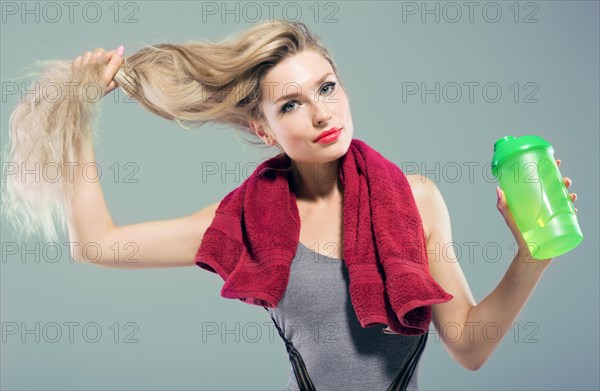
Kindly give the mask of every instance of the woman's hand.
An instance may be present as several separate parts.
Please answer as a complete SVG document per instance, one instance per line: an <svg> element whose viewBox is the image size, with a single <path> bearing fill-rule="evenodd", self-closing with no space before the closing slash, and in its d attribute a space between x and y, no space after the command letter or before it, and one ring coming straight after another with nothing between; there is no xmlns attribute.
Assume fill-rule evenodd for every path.
<svg viewBox="0 0 600 391"><path fill-rule="evenodd" d="M526 242L519 230L512 214L508 207L504 193L498 186L497 189L497 194L498 196L497 207L504 218L508 226L516 240L519 248L518 252L531 259L531 254ZM568 177L563 177L566 187L569 188L573 181ZM577 198L577 193L569 193L571 201L574 202ZM561 161L558 158L556 161L558 166L560 166ZM573 209L577 212L577 208ZM552 258L545 260L547 261Z"/></svg>
<svg viewBox="0 0 600 391"><path fill-rule="evenodd" d="M101 48L96 48L93 53L89 51L84 52L84 54L75 58L72 64L72 70L75 75L80 69L90 63L96 62L100 62L107 64L103 78L104 88L103 96L104 96L113 90L118 86L116 82L112 80L115 75L123 63L123 56L124 48L122 44L117 50L112 50L108 52Z"/></svg>

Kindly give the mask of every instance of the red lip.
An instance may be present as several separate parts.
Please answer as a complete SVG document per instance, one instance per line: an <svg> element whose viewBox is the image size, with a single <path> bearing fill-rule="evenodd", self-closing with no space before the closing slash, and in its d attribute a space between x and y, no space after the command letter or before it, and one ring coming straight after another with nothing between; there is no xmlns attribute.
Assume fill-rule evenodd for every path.
<svg viewBox="0 0 600 391"><path fill-rule="evenodd" d="M317 142L320 139L333 133L339 132L342 129L340 128L336 128L334 127L322 132L313 140L313 142Z"/></svg>

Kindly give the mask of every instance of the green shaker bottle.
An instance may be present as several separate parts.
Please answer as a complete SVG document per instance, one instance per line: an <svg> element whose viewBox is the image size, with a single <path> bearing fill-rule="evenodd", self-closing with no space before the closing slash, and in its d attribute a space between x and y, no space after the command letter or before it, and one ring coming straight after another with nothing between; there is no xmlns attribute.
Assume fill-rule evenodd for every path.
<svg viewBox="0 0 600 391"><path fill-rule="evenodd" d="M570 251L580 244L583 238L569 194L554 158L554 150L551 144L543 138L533 135L526 135L520 137L506 136L497 140L494 145L494 153L491 167L493 176L498 179L500 187L505 192L505 198L519 230L525 240L534 259L543 259L552 258Z"/></svg>

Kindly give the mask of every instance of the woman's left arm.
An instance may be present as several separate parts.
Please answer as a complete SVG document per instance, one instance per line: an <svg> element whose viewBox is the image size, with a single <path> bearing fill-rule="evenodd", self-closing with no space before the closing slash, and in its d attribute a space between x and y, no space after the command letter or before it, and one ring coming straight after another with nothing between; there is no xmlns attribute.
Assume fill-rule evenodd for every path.
<svg viewBox="0 0 600 391"><path fill-rule="evenodd" d="M476 371L485 363L510 328L527 301L541 276L551 259L537 260L532 258L526 243L518 229L506 202L503 192L498 189L497 207L515 238L519 249L503 278L495 289L480 303L476 303L452 248L451 225L447 207L435 183L424 176L415 175L410 181L423 223L427 230L427 248L430 273L437 283L454 296L453 300L445 303L432 305L433 323L450 355L465 368ZM487 338L484 330L492 325L494 333L499 332L500 336L493 339ZM563 177L567 188L572 184L570 178ZM570 193L572 203L577 198L576 194Z"/></svg>

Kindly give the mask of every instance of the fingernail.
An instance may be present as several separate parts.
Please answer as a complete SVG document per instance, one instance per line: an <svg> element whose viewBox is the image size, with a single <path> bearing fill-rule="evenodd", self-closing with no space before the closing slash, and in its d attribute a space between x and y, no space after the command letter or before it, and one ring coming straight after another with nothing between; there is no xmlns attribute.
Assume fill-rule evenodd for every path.
<svg viewBox="0 0 600 391"><path fill-rule="evenodd" d="M116 51L117 54L122 57L124 52L124 46L123 44L119 46Z"/></svg>

